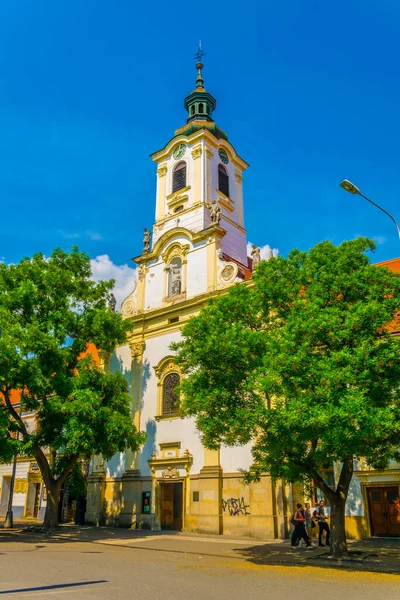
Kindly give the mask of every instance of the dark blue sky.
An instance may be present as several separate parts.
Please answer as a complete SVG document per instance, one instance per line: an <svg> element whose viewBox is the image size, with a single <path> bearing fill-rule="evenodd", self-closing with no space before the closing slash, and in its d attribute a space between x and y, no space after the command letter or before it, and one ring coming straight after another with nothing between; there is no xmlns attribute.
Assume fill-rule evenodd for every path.
<svg viewBox="0 0 400 600"><path fill-rule="evenodd" d="M68 250L74 242L93 257L107 253L115 264L125 263L141 251L143 226L150 227L154 219L155 167L148 155L162 147L185 121L183 99L194 87L196 72L192 58L200 37L206 50L204 76L207 89L217 98L216 123L225 130L240 155L251 164L244 181L246 224L250 241L260 245L269 244L285 254L295 247L305 249L326 238L336 243L364 234L379 241L374 261L400 256L400 245L394 225L385 215L360 198L345 193L337 186L345 176L400 220L399 123L400 90L398 28L400 20L399 0L308 1L220 2L149 2L89 0L58 2L43 0L11 0L0 3L0 257L12 262L39 250L48 254L57 244Z"/></svg>

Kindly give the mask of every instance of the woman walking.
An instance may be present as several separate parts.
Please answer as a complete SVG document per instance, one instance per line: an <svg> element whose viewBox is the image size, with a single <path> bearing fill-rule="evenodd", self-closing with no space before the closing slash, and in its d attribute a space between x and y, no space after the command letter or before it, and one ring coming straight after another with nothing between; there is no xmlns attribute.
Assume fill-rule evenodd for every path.
<svg viewBox="0 0 400 600"><path fill-rule="evenodd" d="M313 533L312 531L315 526L315 524L312 519L311 508L310 503L305 503L304 507L305 527L306 531L311 543L313 542Z"/></svg>
<svg viewBox="0 0 400 600"><path fill-rule="evenodd" d="M297 510L294 515L293 520L295 524L294 529L291 540L291 547L296 550L296 542L301 539L305 541L306 545L306 550L315 548L311 543L306 531L305 526L306 521L302 504L297 503Z"/></svg>

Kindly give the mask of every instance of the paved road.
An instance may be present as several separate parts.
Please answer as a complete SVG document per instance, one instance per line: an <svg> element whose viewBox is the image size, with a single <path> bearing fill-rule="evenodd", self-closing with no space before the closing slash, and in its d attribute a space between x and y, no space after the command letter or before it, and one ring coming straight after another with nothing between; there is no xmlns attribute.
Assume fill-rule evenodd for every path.
<svg viewBox="0 0 400 600"><path fill-rule="evenodd" d="M205 599L232 600L286 600L289 596L301 600L310 600L310 596L322 597L326 600L341 598L348 600L398 600L400 596L400 577L396 575L346 572L312 567L264 566L237 556L211 556L207 553L202 554L202 550L209 549L214 542L193 541L198 553L176 550L176 540L164 539L162 548L150 547L146 542L127 547L118 543L114 545L100 540L93 542L71 540L68 536L55 538L14 536L1 536L0 551L0 598L25 599L29 598L67 600L103 598L111 600L154 600L160 598L164 600L201 600ZM220 541L216 540L215 550Z"/></svg>

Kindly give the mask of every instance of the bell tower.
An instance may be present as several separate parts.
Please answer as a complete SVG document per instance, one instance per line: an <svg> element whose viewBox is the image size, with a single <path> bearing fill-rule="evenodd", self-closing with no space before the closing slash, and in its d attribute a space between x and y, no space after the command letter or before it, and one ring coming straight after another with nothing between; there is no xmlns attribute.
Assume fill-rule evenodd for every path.
<svg viewBox="0 0 400 600"><path fill-rule="evenodd" d="M196 66L197 73L196 88L184 99L184 106L187 111L187 120L185 125L175 131L174 135L164 148L150 155L157 165L157 185L155 222L153 228L153 245L169 230L175 227L182 227L194 232L205 230L215 220L216 212L219 212L218 223L225 231L221 244L222 251L230 257L247 267L246 234L244 227L243 194L243 173L249 165L237 153L229 141L228 136L214 121L213 113L216 107L216 99L204 88L203 70L204 66L200 59L204 53L199 49Z"/></svg>

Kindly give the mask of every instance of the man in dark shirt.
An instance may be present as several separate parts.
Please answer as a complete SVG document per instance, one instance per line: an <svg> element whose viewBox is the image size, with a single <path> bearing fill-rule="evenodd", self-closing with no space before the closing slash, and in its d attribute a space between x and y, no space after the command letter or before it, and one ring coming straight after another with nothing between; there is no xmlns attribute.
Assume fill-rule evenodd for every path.
<svg viewBox="0 0 400 600"><path fill-rule="evenodd" d="M318 519L319 533L319 546L324 546L325 544L322 543L322 537L324 530L326 533L326 544L328 547L330 544L330 529L326 520L327 517L325 511L325 503L321 500L318 505L314 512L314 516Z"/></svg>

